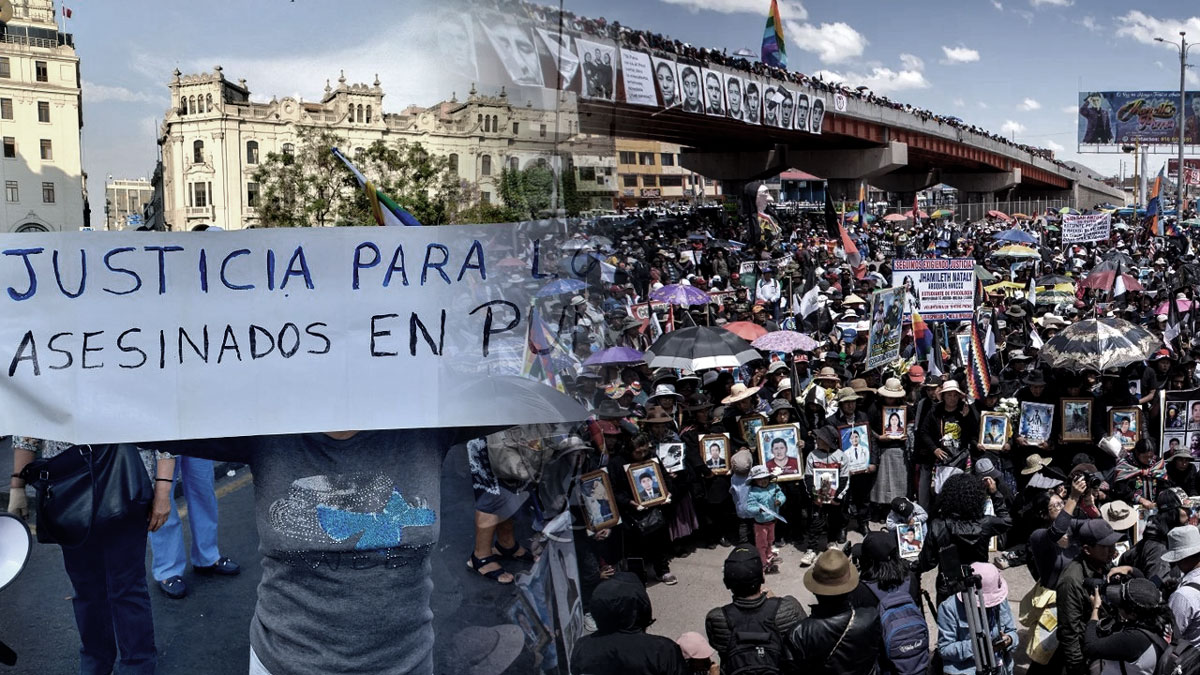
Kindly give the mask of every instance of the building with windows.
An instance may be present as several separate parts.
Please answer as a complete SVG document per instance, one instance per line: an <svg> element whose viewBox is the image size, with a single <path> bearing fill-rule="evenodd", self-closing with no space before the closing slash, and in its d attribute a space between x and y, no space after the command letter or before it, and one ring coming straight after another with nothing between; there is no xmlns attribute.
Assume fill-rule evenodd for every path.
<svg viewBox="0 0 1200 675"><path fill-rule="evenodd" d="M13 0L13 20L0 26L0 169L4 184L4 198L0 205L0 231L47 231L74 230L87 225L89 220L80 148L82 121L79 64L71 35L58 31L53 0Z"/></svg>
<svg viewBox="0 0 1200 675"><path fill-rule="evenodd" d="M135 179L114 179L110 177L105 186L105 230L136 229L144 224L145 213L153 198L153 187L150 181L143 178Z"/></svg>
<svg viewBox="0 0 1200 675"><path fill-rule="evenodd" d="M696 203L720 197L721 191L718 181L709 180L680 166L680 145L648 140L617 138L615 144L617 155L617 192L616 206L627 208L640 208L681 203Z"/></svg>
<svg viewBox="0 0 1200 675"><path fill-rule="evenodd" d="M325 128L345 139L343 150L349 158L377 140L419 142L429 153L449 158L451 168L468 189L463 192L485 203L498 199L501 172L505 168L525 168L538 163L549 164L553 153L569 152L570 139L579 133L574 94L562 93L558 112L533 108L532 102L512 102L503 89L489 97L472 87L465 100L452 99L430 107L409 106L397 114L383 112L384 92L377 77L372 84L349 84L343 74L332 87L327 81L323 98L315 103L287 97L264 103L252 102L246 81L229 82L218 65L212 72L186 76L177 70L169 84L172 104L165 115L160 131L161 208L152 219L155 225L174 230L189 230L202 223L231 229L253 226L260 187L253 181L254 170L271 153L294 153L302 128Z"/></svg>

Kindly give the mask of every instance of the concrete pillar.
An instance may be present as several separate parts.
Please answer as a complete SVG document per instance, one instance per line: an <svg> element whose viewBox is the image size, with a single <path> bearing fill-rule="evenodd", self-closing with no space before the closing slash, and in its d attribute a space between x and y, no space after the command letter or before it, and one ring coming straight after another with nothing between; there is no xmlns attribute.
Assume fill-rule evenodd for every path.
<svg viewBox="0 0 1200 675"><path fill-rule="evenodd" d="M789 164L789 150L786 145L778 144L768 150L724 151L702 151L691 148L682 148L680 154L680 163L682 167L710 179L729 181L750 181L773 177L793 167Z"/></svg>
<svg viewBox="0 0 1200 675"><path fill-rule="evenodd" d="M1021 171L1019 167L1006 172L994 172L961 174L943 173L940 181L955 188L962 192L984 192L995 193L1018 186L1021 182Z"/></svg>
<svg viewBox="0 0 1200 675"><path fill-rule="evenodd" d="M919 191L942 182L940 170L934 169L924 172L911 173L903 172L896 172L874 177L869 180L871 185L889 192L898 193L910 193L906 204L911 206L912 200L912 195Z"/></svg>
<svg viewBox="0 0 1200 675"><path fill-rule="evenodd" d="M888 174L903 168L908 165L907 145L899 142L889 142L883 146L853 150L824 150L792 151L789 156L791 167L828 179L871 179Z"/></svg>

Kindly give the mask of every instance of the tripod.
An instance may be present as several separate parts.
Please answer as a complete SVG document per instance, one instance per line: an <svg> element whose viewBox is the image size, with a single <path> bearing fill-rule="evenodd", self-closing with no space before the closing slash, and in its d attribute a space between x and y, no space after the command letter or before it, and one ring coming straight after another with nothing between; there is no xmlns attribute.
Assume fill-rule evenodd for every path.
<svg viewBox="0 0 1200 675"><path fill-rule="evenodd" d="M942 577L951 595L960 592L965 609L975 665L975 672L979 675L990 675L999 672L995 648L992 641L987 612L982 595L982 578L973 572L971 566L961 566L959 578ZM928 593L923 593L935 616L937 616L937 608L929 598Z"/></svg>

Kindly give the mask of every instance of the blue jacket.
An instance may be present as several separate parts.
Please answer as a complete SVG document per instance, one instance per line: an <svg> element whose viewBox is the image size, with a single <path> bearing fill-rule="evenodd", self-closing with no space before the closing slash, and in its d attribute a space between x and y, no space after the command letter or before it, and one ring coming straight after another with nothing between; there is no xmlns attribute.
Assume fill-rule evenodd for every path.
<svg viewBox="0 0 1200 675"><path fill-rule="evenodd" d="M955 675L973 674L976 672L969 629L964 606L956 594L946 599L939 607L937 618L938 634L937 647L943 659L943 673ZM1011 646L1001 654L1000 672L1006 675L1012 675L1014 667L1013 656L1018 644L1017 631L1008 601L987 610L991 639L996 640L1003 634L1010 635Z"/></svg>
<svg viewBox="0 0 1200 675"><path fill-rule="evenodd" d="M766 488L751 485L746 502L746 511L759 523L768 523L775 520L774 514L778 514L780 508L786 499L778 484L772 483Z"/></svg>

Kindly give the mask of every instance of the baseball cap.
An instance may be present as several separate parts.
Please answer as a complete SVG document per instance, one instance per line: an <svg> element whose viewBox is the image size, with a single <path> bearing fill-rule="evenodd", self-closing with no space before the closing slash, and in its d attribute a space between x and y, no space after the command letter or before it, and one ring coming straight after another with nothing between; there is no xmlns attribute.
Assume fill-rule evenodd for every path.
<svg viewBox="0 0 1200 675"><path fill-rule="evenodd" d="M1083 545L1098 545L1109 546L1114 545L1124 537L1116 533L1108 522L1098 518L1085 521L1080 527L1078 533L1078 540Z"/></svg>
<svg viewBox="0 0 1200 675"><path fill-rule="evenodd" d="M891 503L891 510L906 519L910 517L914 510L913 504L907 499L903 497L896 497Z"/></svg>
<svg viewBox="0 0 1200 675"><path fill-rule="evenodd" d="M696 632L685 632L676 641L680 648L685 659L708 659L712 657L715 652L704 636Z"/></svg>
<svg viewBox="0 0 1200 675"><path fill-rule="evenodd" d="M870 532L857 547L858 551L857 556L864 566L867 562L881 562L891 559L898 548L898 543L895 534L888 532Z"/></svg>
<svg viewBox="0 0 1200 675"><path fill-rule="evenodd" d="M733 549L727 557L724 563L723 579L726 587L754 585L762 583L764 579L762 561L756 549L745 546L738 546Z"/></svg>

